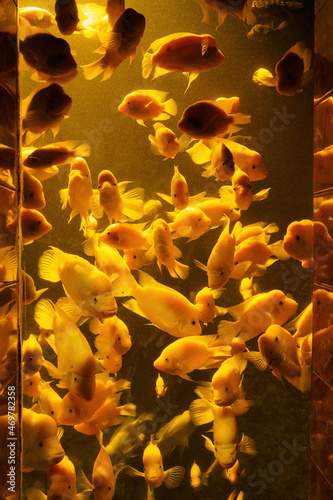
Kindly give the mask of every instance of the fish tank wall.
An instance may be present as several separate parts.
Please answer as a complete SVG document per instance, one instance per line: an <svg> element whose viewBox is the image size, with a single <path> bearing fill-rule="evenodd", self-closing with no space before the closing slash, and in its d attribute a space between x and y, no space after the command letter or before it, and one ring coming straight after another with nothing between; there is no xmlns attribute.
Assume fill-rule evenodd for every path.
<svg viewBox="0 0 333 500"><path fill-rule="evenodd" d="M118 40L106 16L105 0L78 6L79 23L73 32L55 21L55 2L34 2L33 7L50 11L48 20L35 12L18 16L20 47L21 148L7 131L0 142L20 150L20 174L24 196L17 248L19 267L33 279L33 293L24 274L18 278L21 286L22 352L21 379L13 384L7 371L2 381L6 401L10 383L22 394L22 424L22 466L17 452L16 492L3 483L2 498L83 498L230 499L234 498L301 499L326 497L313 486L324 469L309 466L309 439L310 391L307 383L311 365L311 337L293 337L312 300L313 267L287 253L283 246L291 222L313 220L313 120L313 87L308 60L313 51L314 2L217 2L215 11L209 1L159 2L134 1L124 6L144 15L145 27L132 61L125 57L110 76L110 64L101 72L91 65L107 50L116 50ZM291 310L281 325L297 347L296 364L303 374L301 381L292 377L278 364L271 374L269 359L260 354L258 339L266 327L248 340L234 325L250 302L275 290L281 291ZM203 341L192 340L216 357L184 367L172 375L153 365L165 348L183 337L169 334L174 313L180 322L184 317L175 304L171 309L155 300L161 288L145 294L141 304L146 317L136 314L132 296L138 301L135 290L124 290L124 284L133 278L144 287L149 285L147 275L185 299ZM253 258L238 272L233 258L234 275L209 296L215 309L209 320L198 314L208 302L197 297L198 292L210 284L205 266L222 232L232 234L251 224L263 229L247 243L265 242L270 252L265 262L253 265ZM159 75L142 69L152 43L166 36L165 43L188 34L213 36L224 61L192 79L181 69ZM92 274L104 247L111 286L116 301L108 317L118 318L131 338L121 355L99 331L107 321L93 303L90 311L69 306L70 284L79 292L88 285L88 298L93 301ZM187 124L187 138L177 126L185 110L198 101L210 101L221 116L220 98L236 98L234 108L228 107L228 115L239 113L235 128L200 139ZM211 150L219 139L224 141L239 174L243 158L235 150L241 145L260 155L258 180L251 174L250 186L236 183L236 177L211 169ZM33 120L41 121L42 96L33 102L35 113L28 114L34 94L52 84L59 85L69 97L58 125L33 128ZM54 50L52 41L47 40L44 54L23 42L45 32L67 41L78 70L70 65L65 76L52 65L38 66L44 55ZM158 118L140 123L118 110L128 94L138 91L152 99L173 100ZM298 88L289 95L277 91L276 64L299 42L303 70ZM193 220L176 232L173 220L185 207L202 208L207 199L226 203L222 214L195 235ZM236 397L219 404L212 391L212 378L222 362L232 359L240 366ZM99 392L71 397L70 363L86 355L89 348L97 367L83 371L83 391L93 386L110 393L89 414ZM118 241L116 252L104 245L110 224L137 229L146 242L134 250ZM74 151L71 159L33 169L34 151L55 143ZM107 170L122 204L119 212L109 218L101 206L101 172ZM167 158L157 149L158 123L170 129L179 141L179 151ZM175 238L168 250L178 263L165 268L158 250L157 223ZM74 212L74 175L87 178L88 191L77 191L80 201L93 196L84 218ZM172 201L176 168L183 178L178 189L188 191L189 201L180 209ZM4 248L15 243L15 234L9 230L16 214L2 213ZM232 459L226 462L214 448L221 441L237 450ZM76 429L64 416L64 410L87 410L89 417L77 419ZM154 487L147 477L148 458L159 467ZM112 24L122 10L121 2L107 2ZM57 280L54 271L55 254L58 272L66 261L72 265ZM250 321L260 323L263 312L259 305L250 316ZM248 205L239 210L237 193L246 193ZM280 323L269 308L268 324ZM87 266L70 279L75 264ZM66 4L57 1L57 9L66 14ZM332 143L319 143L316 153ZM272 74L263 79L260 67ZM99 473L101 464L106 468L106 478ZM21 0L19 10L32 6ZM315 289L323 286L317 273ZM3 357L1 365L8 364L8 352ZM330 90L320 88L318 98ZM69 331L61 341L57 334ZM321 411L312 405L313 416ZM311 440L311 458L316 447ZM151 314L162 304L158 315ZM192 339L187 330L183 338Z"/></svg>

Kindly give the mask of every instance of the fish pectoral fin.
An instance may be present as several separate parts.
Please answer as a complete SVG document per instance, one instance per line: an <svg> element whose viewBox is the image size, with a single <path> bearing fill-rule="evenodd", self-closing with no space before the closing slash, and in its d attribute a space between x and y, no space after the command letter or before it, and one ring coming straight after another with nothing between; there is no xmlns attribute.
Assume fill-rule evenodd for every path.
<svg viewBox="0 0 333 500"><path fill-rule="evenodd" d="M260 201L266 199L268 195L271 188L267 188L267 189L262 190L254 195L253 196L253 201Z"/></svg>
<svg viewBox="0 0 333 500"><path fill-rule="evenodd" d="M285 359L283 362L283 375L286 377L299 377L301 374L301 369L300 365L297 364L291 360Z"/></svg>
<svg viewBox="0 0 333 500"><path fill-rule="evenodd" d="M234 266L231 272L230 277L230 278L237 279L241 279L252 264L252 262L250 261L243 261Z"/></svg>
<svg viewBox="0 0 333 500"><path fill-rule="evenodd" d="M145 477L144 473L139 471L132 467L128 465L126 466L125 466L123 470L125 471L125 473L131 477Z"/></svg>
<svg viewBox="0 0 333 500"><path fill-rule="evenodd" d="M73 323L76 323L82 316L82 312L81 310L71 298L67 297L62 297L57 301L56 306L60 308Z"/></svg>
<svg viewBox="0 0 333 500"><path fill-rule="evenodd" d="M170 196L166 195L163 193L156 193L158 196L168 203L172 205L172 200ZM173 212L172 214L174 215ZM160 154L159 152L158 154Z"/></svg>
<svg viewBox="0 0 333 500"><path fill-rule="evenodd" d="M230 405L231 408L235 416L246 414L250 407L253 403L252 401L248 401L244 399L237 399L235 402Z"/></svg>
<svg viewBox="0 0 333 500"><path fill-rule="evenodd" d="M213 394L212 384L211 383L207 383L210 385L206 387L206 386L198 385L194 392L202 399L209 402L213 404L214 397Z"/></svg>
<svg viewBox="0 0 333 500"><path fill-rule="evenodd" d="M203 425L214 420L214 405L208 401L204 399L197 399L191 402L189 409L190 416L195 426Z"/></svg>
<svg viewBox="0 0 333 500"><path fill-rule="evenodd" d="M191 84L199 75L199 73L186 73L186 74L188 77L188 84L186 88L184 93L186 93L189 88Z"/></svg>
<svg viewBox="0 0 333 500"><path fill-rule="evenodd" d="M179 486L183 479L185 474L185 468L181 466L175 466L165 471L165 477L163 481L164 485L168 488L171 489L176 488Z"/></svg>
<svg viewBox="0 0 333 500"><path fill-rule="evenodd" d="M86 491L90 491L90 493L93 489L94 488L92 484L88 479L82 469L78 469L77 474L78 489L82 489Z"/></svg>
<svg viewBox="0 0 333 500"><path fill-rule="evenodd" d="M208 271L207 266L198 261L199 260L194 259L194 262L196 266L206 272Z"/></svg>
<svg viewBox="0 0 333 500"><path fill-rule="evenodd" d="M31 487L33 488L28 488L25 493L27 500L47 500L47 495L40 490L40 489Z"/></svg>
<svg viewBox="0 0 333 500"><path fill-rule="evenodd" d="M142 126L147 127L147 126L142 119L137 119L139 120L136 120L138 124Z"/></svg>
<svg viewBox="0 0 333 500"><path fill-rule="evenodd" d="M242 434L242 436L241 440L238 444L238 449L240 452L252 455L258 454L257 453L254 440L251 438Z"/></svg>
<svg viewBox="0 0 333 500"><path fill-rule="evenodd" d="M215 449L213 442L212 443L211 439L204 435L201 436L205 439L205 445L206 449L207 449L212 452L214 453Z"/></svg>
<svg viewBox="0 0 333 500"><path fill-rule="evenodd" d="M54 365L50 362L46 360L43 357L43 365L47 370L50 376L55 379L61 379L63 375L61 370L60 370Z"/></svg>
<svg viewBox="0 0 333 500"><path fill-rule="evenodd" d="M268 366L265 360L262 356L260 352L253 352L247 351L242 354L247 360L252 362L258 370L262 371L266 370Z"/></svg>
<svg viewBox="0 0 333 500"><path fill-rule="evenodd" d="M210 41L208 37L204 37L201 42L201 55L204 56L204 55L207 51L209 47L209 43Z"/></svg>

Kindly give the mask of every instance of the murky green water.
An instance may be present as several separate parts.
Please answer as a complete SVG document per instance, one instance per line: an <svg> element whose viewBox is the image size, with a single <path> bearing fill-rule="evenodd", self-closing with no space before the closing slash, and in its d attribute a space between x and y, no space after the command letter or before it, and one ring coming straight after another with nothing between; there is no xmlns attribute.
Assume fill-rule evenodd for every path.
<svg viewBox="0 0 333 500"><path fill-rule="evenodd" d="M178 115L164 123L179 136L176 125L184 108L199 100L238 96L240 100L240 112L251 115L252 121L241 133L254 138L268 173L266 180L253 182L254 193L271 186L268 199L250 204L250 208L242 213L240 221L245 225L259 221L276 222L281 230L272 238L281 239L291 221L312 217L312 96L311 85L291 98L279 95L274 88L256 86L251 77L260 66L273 71L276 63L292 45L302 40L311 48L313 18L311 1L305 3L304 8L293 11L283 7L262 9L258 22L264 24L287 21L287 29L263 42L247 39L247 26L230 15L216 31L217 15L211 10L210 23L202 23L202 11L194 0L144 1L134 0L125 7L132 7L146 16L146 29L133 63L123 62L109 80L101 82L99 77L87 82L80 67L78 76L64 87L74 101L68 118L62 122L56 141L76 139L91 144L91 155L87 160L92 176L93 188L97 188L97 176L102 169L110 169L119 181L133 181L133 187L144 187L145 200L156 199L156 192L169 193L174 164L187 179L190 196L205 190L208 196L218 196L219 182L201 176L202 168L192 162L187 153L179 153L176 158L165 161L151 152L147 134L154 132L150 121L146 129L118 112L117 108L126 94L137 89L150 88L166 91L178 104ZM238 431L254 439L258 452L256 456L240 454L239 461L246 474L239 481L236 488L245 492L245 498L276 500L284 498L302 500L308 497L308 397L286 382L282 384L267 371L259 372L249 362L243 382L247 398L254 402L247 414L237 417ZM132 348L123 357L123 365L118 377L130 380L133 388L122 396L122 402L133 402L137 407L137 415L153 412L154 422L146 431L155 432L167 421L186 410L195 397L194 384L172 375L162 374L168 389L164 404L156 398L154 386L158 374L152 363L173 339L167 334L125 308L118 299L119 316L128 326L132 339ZM218 46L225 56L225 63L218 68L199 75L184 95L188 80L180 73L172 73L154 80L142 78L142 54L155 39L176 32L208 33L215 37ZM51 232L24 248L23 259L26 270L34 278L37 289L50 287L44 296L54 301L64 295L61 284L52 284L40 279L37 273L37 260L51 244L69 253L86 257L82 250L83 237L79 229L78 216L68 225L69 209L61 210L59 190L67 187L69 166L61 167L59 174L43 183L46 203L43 213L52 226ZM196 492L190 487L189 472L194 458L204 472L214 460L213 454L204 447L203 432L209 429L210 425L196 429L183 453L177 447L164 461L164 469L180 464L186 468L185 478L177 489L171 491L163 485L155 491L155 499L179 499L226 500L234 488L221 474L222 468L217 468L210 478L209 485ZM191 267L187 280L173 279L164 267L162 275L155 263L145 269L157 280L180 291L187 297L207 285L206 275L194 265L193 258L205 263L221 230L215 228L193 242L175 241L183 253L181 261ZM298 313L311 301L311 274L305 271L297 261L291 259L284 262L280 261L269 267L264 275L255 279L261 293L276 288L292 295L298 303ZM65 425L61 442L69 458L91 478L93 464L99 450L99 445L95 436L86 436ZM79 67L100 57L92 52L101 45L97 38L89 39L78 33L66 37ZM131 478L123 473L118 476L115 499L144 499L146 485L142 478ZM230 280L217 304L225 306L236 304L242 300L236 280ZM35 486L46 492L46 472L24 473L24 488ZM24 321L25 336L38 333L38 327L33 318L35 303L26 307ZM21 94L24 99L38 84L30 79L28 72L21 72ZM138 450L138 456L128 460L129 464L142 472L142 450ZM272 126L272 117L288 116L276 132ZM52 11L54 2L35 0L34 5ZM194 374L197 380L210 380L214 370ZM216 318L213 324L203 327L203 333L214 333L220 318ZM55 142L50 131L37 145ZM108 443L115 427L105 430L104 443ZM91 343L92 335L85 323L81 328ZM105 215L99 222L99 229L104 230L108 223ZM163 211L158 215L164 218L171 207L163 203ZM247 344L250 349L257 350L257 342L255 338ZM31 398L25 397L25 405L31 407ZM60 37L56 26L49 31ZM19 6L28 6L31 2L21 1ZM46 357L50 355L50 348L44 348ZM48 378L43 368L42 377Z"/></svg>

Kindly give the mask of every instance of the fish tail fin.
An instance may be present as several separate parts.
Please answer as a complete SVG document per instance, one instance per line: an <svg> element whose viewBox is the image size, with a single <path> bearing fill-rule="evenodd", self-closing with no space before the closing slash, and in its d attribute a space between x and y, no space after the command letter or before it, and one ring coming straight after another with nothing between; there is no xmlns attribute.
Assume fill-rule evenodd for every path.
<svg viewBox="0 0 333 500"><path fill-rule="evenodd" d="M175 466L165 471L165 477L163 481L164 485L168 488L177 488L181 483L185 475L185 468L182 466Z"/></svg>
<svg viewBox="0 0 333 500"><path fill-rule="evenodd" d="M148 138L150 142L150 147L153 154L157 156L160 156L161 154L158 149L157 142L155 136L149 134Z"/></svg>
<svg viewBox="0 0 333 500"><path fill-rule="evenodd" d="M64 210L66 208L69 201L68 190L68 188L64 188L59 191L61 206L62 210Z"/></svg>
<svg viewBox="0 0 333 500"><path fill-rule="evenodd" d="M194 425L198 426L206 424L214 420L214 405L208 401L204 399L195 399L190 405L189 410L191 419Z"/></svg>
<svg viewBox="0 0 333 500"><path fill-rule="evenodd" d="M240 452L252 455L258 454L257 453L254 440L251 438L242 434L242 436L241 440L239 444L239 450Z"/></svg>
<svg viewBox="0 0 333 500"><path fill-rule="evenodd" d="M189 88L191 83L199 76L199 73L186 73L186 74L188 77L188 84L184 92L184 94L186 93Z"/></svg>
<svg viewBox="0 0 333 500"><path fill-rule="evenodd" d="M207 272L207 266L203 264L199 261L195 259L194 258L194 262L196 266L206 272Z"/></svg>
<svg viewBox="0 0 333 500"><path fill-rule="evenodd" d="M6 272L4 281L13 281L17 280L17 254L14 246L8 246L0 249L0 261L2 265Z"/></svg>
<svg viewBox="0 0 333 500"><path fill-rule="evenodd" d="M283 245L283 240L280 240L276 242L268 246L268 247L271 251L273 255L274 255L279 258L277 259L284 260L288 260L290 257L290 255L284 250Z"/></svg>
<svg viewBox="0 0 333 500"><path fill-rule="evenodd" d="M28 488L25 493L27 500L46 500L47 498L46 494L41 491L41 490L37 488L31 487L32 488Z"/></svg>
<svg viewBox="0 0 333 500"><path fill-rule="evenodd" d="M89 144L85 143L80 145L75 149L75 153L77 157L89 157L91 152L91 149Z"/></svg>
<svg viewBox="0 0 333 500"><path fill-rule="evenodd" d="M153 66L152 60L153 56L153 54L146 52L143 57L142 66L142 74L143 78L148 78L152 70Z"/></svg>
<svg viewBox="0 0 333 500"><path fill-rule="evenodd" d="M260 85L271 86L276 86L276 77L272 77L274 76L265 68L261 68L254 72L253 77L253 81L256 83Z"/></svg>
<svg viewBox="0 0 333 500"><path fill-rule="evenodd" d="M135 417L136 415L136 405L132 404L133 403L129 403L122 406L118 407L118 410L120 410L120 415L125 416Z"/></svg>
<svg viewBox="0 0 333 500"><path fill-rule="evenodd" d="M105 67L103 63L103 57L96 61L87 65L80 66L83 68L84 75L87 80L91 80L95 78L101 74L105 69Z"/></svg>
<svg viewBox="0 0 333 500"><path fill-rule="evenodd" d="M177 105L174 99L168 99L164 104L164 106L165 112L169 114L170 115L174 116L176 115L178 110Z"/></svg>
<svg viewBox="0 0 333 500"><path fill-rule="evenodd" d="M233 403L230 406L235 416L239 416L244 414L247 413L252 403L251 401L246 401L245 398L241 398L243 399L238 399Z"/></svg>
<svg viewBox="0 0 333 500"><path fill-rule="evenodd" d="M212 150L201 142L199 142L195 144L195 145L185 151L191 156L192 161L197 164L201 165L210 162Z"/></svg>
<svg viewBox="0 0 333 500"><path fill-rule="evenodd" d="M96 250L98 246L98 234L95 234L89 238L84 242L83 246L83 250L86 255L91 256L95 256Z"/></svg>
<svg viewBox="0 0 333 500"><path fill-rule="evenodd" d="M236 124L247 124L251 122L251 117L250 115L246 115L242 113L236 113L232 115L233 117L233 122Z"/></svg>
<svg viewBox="0 0 333 500"><path fill-rule="evenodd" d="M237 322L227 321L228 320L223 320L219 322L217 330L219 337L227 341L225 342L229 343L236 337L238 332L237 329Z"/></svg>
<svg viewBox="0 0 333 500"><path fill-rule="evenodd" d="M51 248L45 251L40 258L38 264L38 274L40 278L53 282L57 282L61 280L58 272L58 268L61 261L63 261L63 252L55 247L51 247Z"/></svg>
<svg viewBox="0 0 333 500"><path fill-rule="evenodd" d="M188 265L183 264L177 261L175 261L175 265L174 270L177 276L182 279L186 279L188 277L190 269Z"/></svg>

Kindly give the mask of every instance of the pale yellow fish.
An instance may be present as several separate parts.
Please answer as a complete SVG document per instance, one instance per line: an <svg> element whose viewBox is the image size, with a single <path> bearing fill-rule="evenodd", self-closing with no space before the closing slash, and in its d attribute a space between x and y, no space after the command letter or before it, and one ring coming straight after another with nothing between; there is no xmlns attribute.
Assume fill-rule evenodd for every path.
<svg viewBox="0 0 333 500"><path fill-rule="evenodd" d="M160 374L158 374L155 385L155 389L157 397L157 398L164 397L166 393L167 389L167 387L165 387L165 383L163 379Z"/></svg>
<svg viewBox="0 0 333 500"><path fill-rule="evenodd" d="M209 347L209 344L205 338L200 336L192 336L190 337L181 338L173 342L164 348L160 356L155 360L154 365L156 369L170 374L177 375L187 380L191 380L188 374L194 370L209 367L210 363L220 359L221 360L225 358L226 354L224 347Z"/></svg>
<svg viewBox="0 0 333 500"><path fill-rule="evenodd" d="M211 226L223 225L228 217L232 221L236 221L240 216L240 211L235 202L233 196L229 195L223 199L215 198L206 198L195 205L197 209L198 208L202 210L211 221Z"/></svg>
<svg viewBox="0 0 333 500"><path fill-rule="evenodd" d="M117 305L112 290L112 284L110 278L104 273L100 271L86 260L79 256L65 253L55 247L52 247L43 253L38 262L38 270L40 278L53 282L61 281L68 299L62 301L62 307L66 304L71 304L71 310L65 309L70 316L77 319L82 315L86 316L107 317L113 316L117 311Z"/></svg>
<svg viewBox="0 0 333 500"><path fill-rule="evenodd" d="M59 425L58 417L60 409L62 403L62 399L58 393L50 386L51 382L42 382L41 387L41 391L38 396L34 397L33 401L37 401L38 407L40 408L41 412L45 414L50 416L54 420L57 425Z"/></svg>
<svg viewBox="0 0 333 500"><path fill-rule="evenodd" d="M101 234L99 232L98 241L117 249L121 250L139 248L148 248L147 237L147 233L143 231L147 223L138 224L124 223L120 223L112 224L105 229Z"/></svg>
<svg viewBox="0 0 333 500"><path fill-rule="evenodd" d="M204 436L206 442L205 444L206 448L213 452L218 463L225 469L230 469L236 463L239 452L251 454L256 454L255 446L253 440L243 434L241 440L239 440L236 418L231 408L227 406L225 407L219 407L204 400L194 400L190 406L190 411L191 417L195 425L201 425L213 421L213 443L208 437Z"/></svg>
<svg viewBox="0 0 333 500"><path fill-rule="evenodd" d="M99 238L98 234L94 234L84 242L83 249L86 255L95 257L95 265L98 269L106 274L111 278L114 274L130 273L128 272L130 271L125 259L124 260L118 250L108 245L101 242Z"/></svg>
<svg viewBox="0 0 333 500"><path fill-rule="evenodd" d="M223 142L228 148L231 152L236 165L240 169L248 175L250 182L265 179L267 176L267 171L263 164L261 155L257 152L237 142L224 138Z"/></svg>
<svg viewBox="0 0 333 500"><path fill-rule="evenodd" d="M147 240L153 246L146 252L146 256L149 260L153 260L154 256L156 256L158 266L162 272L162 266L166 267L172 277L184 279L188 277L189 271L189 266L181 263L176 260L182 256L182 252L173 243L171 233L169 226L163 219L159 218L153 222L148 234Z"/></svg>
<svg viewBox="0 0 333 500"><path fill-rule="evenodd" d="M100 353L108 347L113 348L121 355L122 355L129 351L132 345L131 336L126 325L117 315L102 321L96 318L90 321L89 327L90 331L96 335L95 344Z"/></svg>
<svg viewBox="0 0 333 500"><path fill-rule="evenodd" d="M136 188L125 192L128 181L118 183L116 178L112 172L108 170L103 170L99 173L98 180L98 190L94 195L92 202L92 213L97 218L102 218L104 211L107 215L111 225L113 221L123 221L140 219L144 214L144 207L143 202L144 190L141 188Z"/></svg>
<svg viewBox="0 0 333 500"><path fill-rule="evenodd" d="M151 321L155 325L162 330L174 336L179 337L201 334L201 328L199 320L200 313L196 308L186 297L175 290L156 281L147 274L139 270L139 278L140 286L132 276L121 277L114 282L114 291L116 296L132 296L135 298L124 303L125 307L130 309Z"/></svg>
<svg viewBox="0 0 333 500"><path fill-rule="evenodd" d="M44 196L43 187L40 181L35 177L23 168L23 200L22 207L29 209L43 209L46 205Z"/></svg>
<svg viewBox="0 0 333 500"><path fill-rule="evenodd" d="M242 374L247 365L247 361L242 354L238 354L224 361L223 361L220 367L214 374L212 378L212 383L214 402L217 406L231 406L237 399L244 399L244 395L242 387L242 382L243 378Z"/></svg>
<svg viewBox="0 0 333 500"><path fill-rule="evenodd" d="M160 487L162 483L168 488L175 488L179 486L183 479L186 470L181 466L176 466L164 471L163 460L160 450L157 445L151 442L146 447L143 453L142 461L143 461L144 472L142 473L131 467L126 468L127 473L132 476L140 476L144 478L149 488L152 489Z"/></svg>
<svg viewBox="0 0 333 500"><path fill-rule="evenodd" d="M250 182L249 177L246 173L241 170L235 172L232 178L232 187L234 195L234 200L236 204L240 210L247 210L253 201L260 201L266 199L268 195L270 188L265 189L253 195L252 188ZM224 192L230 188L226 186L222 186L219 192L220 196L223 196Z"/></svg>
<svg viewBox="0 0 333 500"><path fill-rule="evenodd" d="M201 175L204 177L215 177L217 180L224 181L231 178L235 171L235 164L233 156L228 148L222 142L215 143L214 141L200 141L186 151L191 157L194 163L202 165L205 170ZM212 147L212 149L204 143L208 142Z"/></svg>
<svg viewBox="0 0 333 500"><path fill-rule="evenodd" d="M52 376L61 380L60 386L64 387L78 395L88 400L92 400L95 390L95 384L96 362L91 350L91 348L87 340L80 330L59 307L48 300L42 299L37 304L35 310L35 319L40 326L47 329L52 329L54 333L54 344L51 345L54 349L57 355L57 367L45 360L44 364ZM51 344L51 337L46 340Z"/></svg>
<svg viewBox="0 0 333 500"><path fill-rule="evenodd" d="M36 26L43 29L48 28L55 24L55 18L53 14L47 10L35 7L27 7L25 8L19 8L19 16L29 21L32 26Z"/></svg>
<svg viewBox="0 0 333 500"><path fill-rule="evenodd" d="M200 321L206 324L212 322L215 317L216 313L215 306L215 299L221 294L214 292L210 287L204 287L196 294L195 299L195 307L199 310L200 314Z"/></svg>
<svg viewBox="0 0 333 500"><path fill-rule="evenodd" d="M68 188L61 189L59 192L62 208L65 209L69 205L71 209L69 223L76 215L80 215L81 221L80 230L84 230L88 223L89 211L91 207L93 193L90 170L87 163L83 158L77 157L72 161L69 175Z"/></svg>
<svg viewBox="0 0 333 500"><path fill-rule="evenodd" d="M30 410L24 408L22 415L22 429L23 443L22 464L24 471L37 470L45 470L61 461L65 454L58 437L58 429L53 419L47 415L38 414Z"/></svg>
<svg viewBox="0 0 333 500"><path fill-rule="evenodd" d="M22 384L22 391L24 395L34 398L39 396L41 392L41 387L42 381L40 373L41 372L37 372L32 375L23 375Z"/></svg>
<svg viewBox="0 0 333 500"><path fill-rule="evenodd" d="M218 326L218 332L222 338L227 338L231 339L237 336L241 341L245 342L266 331L269 326L274 323L282 326L297 310L297 302L287 296L280 290L274 289L267 292L258 294L237 305L226 308L220 308L220 314L230 313L236 320L235 322L221 321Z"/></svg>
<svg viewBox="0 0 333 500"><path fill-rule="evenodd" d="M172 237L175 238L183 237L187 237L189 239L186 241L191 241L197 239L201 236L206 232L207 232L211 225L211 221L204 211L196 206L189 206L184 209L177 212L167 212L168 217L172 218L173 222L170 223L170 228L173 233Z"/></svg>
<svg viewBox="0 0 333 500"><path fill-rule="evenodd" d="M190 436L195 430L195 426L192 421L188 409L181 414L174 417L162 427L157 432L153 437L153 442L158 445L163 457L167 456L176 446L180 447L181 453L188 445L188 440Z"/></svg>
<svg viewBox="0 0 333 500"><path fill-rule="evenodd" d="M190 484L193 489L196 490L200 489L202 484L202 472L195 460L194 460L190 470Z"/></svg>
<svg viewBox="0 0 333 500"><path fill-rule="evenodd" d="M115 381L113 379L105 380L105 373L101 374L102 375L96 374L96 388L92 399L88 401L72 392L68 392L62 399L58 416L58 422L62 425L76 425L82 423L89 422L92 418L94 414L101 406L107 397L119 392L129 389L131 385L128 381L120 379Z"/></svg>
<svg viewBox="0 0 333 500"><path fill-rule="evenodd" d="M152 152L156 155L160 155L164 156L164 161L170 158L174 158L180 150L180 143L174 132L161 123L158 122L153 125L155 131L155 135L149 134L148 138L150 142Z"/></svg>
<svg viewBox="0 0 333 500"><path fill-rule="evenodd" d="M61 462L49 468L47 472L47 483L48 487L47 492L48 497L53 498L59 497L63 498L67 495L74 500L76 500L77 496L76 477L76 473L74 464L69 459L66 454Z"/></svg>
<svg viewBox="0 0 333 500"><path fill-rule="evenodd" d="M37 239L41 237L52 229L52 225L48 222L43 214L37 210L31 209L22 208L21 213L21 218L22 240L23 245L30 244ZM16 216L11 222L7 223L6 228L9 231L15 234L17 230L18 226L18 217Z"/></svg>
<svg viewBox="0 0 333 500"><path fill-rule="evenodd" d="M43 352L41 347L37 340L36 336L31 333L27 340L23 341L21 355L22 362L22 366L24 374L29 376L39 372L42 366L43 362Z"/></svg>

